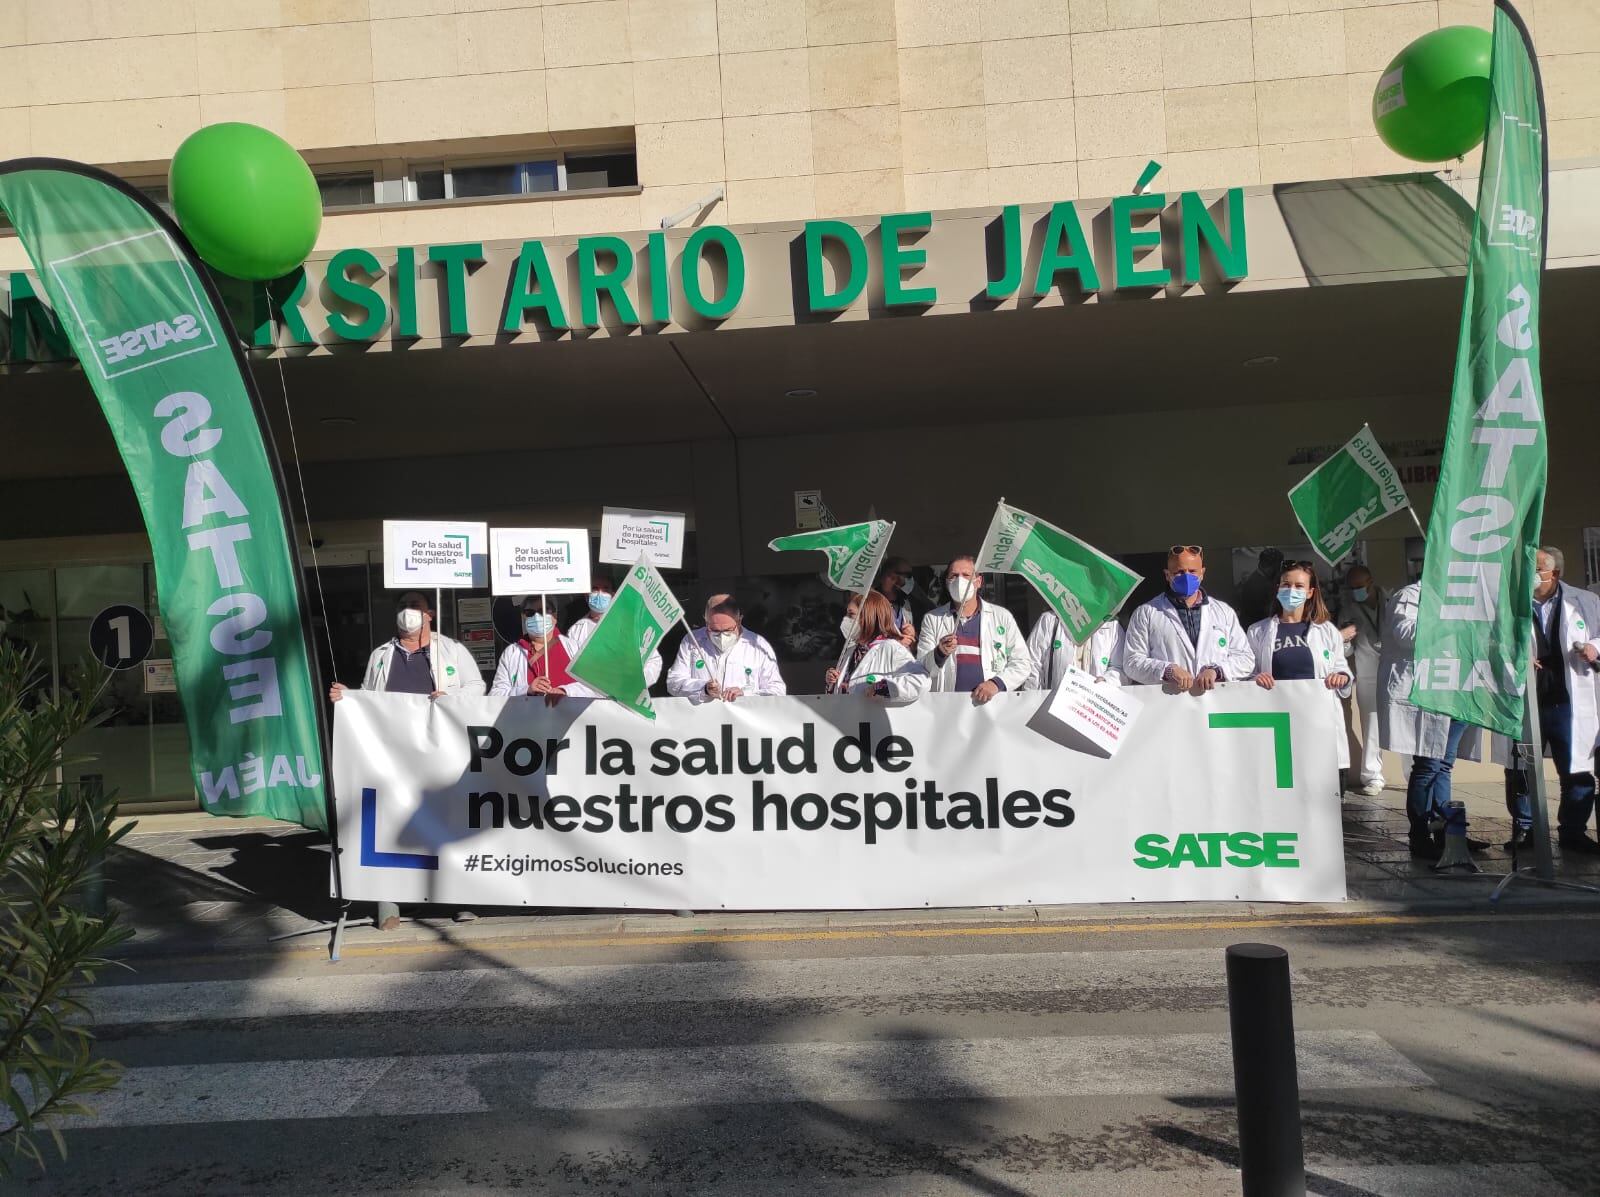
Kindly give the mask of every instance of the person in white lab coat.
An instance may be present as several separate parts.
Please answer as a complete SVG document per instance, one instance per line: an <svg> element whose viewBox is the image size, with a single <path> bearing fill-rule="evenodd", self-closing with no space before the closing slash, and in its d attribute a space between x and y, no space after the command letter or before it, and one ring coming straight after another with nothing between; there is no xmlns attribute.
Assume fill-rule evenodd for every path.
<svg viewBox="0 0 1600 1197"><path fill-rule="evenodd" d="M1361 795L1374 796L1383 791L1382 752L1378 728L1378 688L1381 671L1381 631L1386 594L1376 583L1370 570L1365 565L1354 565L1345 576L1345 600L1340 607L1337 620L1347 640L1347 652L1355 677L1354 693L1356 710L1351 719L1359 721L1360 765L1356 781Z"/></svg>
<svg viewBox="0 0 1600 1197"><path fill-rule="evenodd" d="M1319 679L1327 689L1334 718L1334 731L1339 768L1349 766L1348 741L1344 732L1340 700L1352 692L1352 675L1345 656L1345 640L1329 616L1313 562L1297 561L1284 565L1269 616L1252 624L1245 634L1256 659L1256 684L1270 691L1278 681Z"/></svg>
<svg viewBox="0 0 1600 1197"><path fill-rule="evenodd" d="M827 692L831 694L855 693L882 700L892 705L905 705L915 701L928 690L931 682L928 672L901 640L892 605L880 592L872 591L866 595L865 602L857 595L851 595L841 627L847 641L839 664L825 673Z"/></svg>
<svg viewBox="0 0 1600 1197"><path fill-rule="evenodd" d="M522 605L523 637L507 646L500 658L489 692L491 696L543 696L547 698L578 697L598 697L595 691L585 686L570 674L567 668L576 651L557 628L555 617L544 612L536 598L527 598Z"/></svg>
<svg viewBox="0 0 1600 1197"><path fill-rule="evenodd" d="M565 639L574 658L591 637L603 616L609 609L615 594L614 584L607 578L597 574L592 579L585 616L573 623L566 631ZM663 660L658 647L644 663L644 675L647 686L653 686L660 678L663 667Z"/></svg>
<svg viewBox="0 0 1600 1197"><path fill-rule="evenodd" d="M1023 689L1051 690L1071 667L1086 671L1098 680L1111 684L1121 684L1121 675L1124 634L1115 618L1109 618L1092 631L1081 646L1074 644L1054 611L1047 610L1035 623L1027 642L1033 669Z"/></svg>
<svg viewBox="0 0 1600 1197"><path fill-rule="evenodd" d="M706 612L705 639L692 642L686 637L668 677L668 693L697 704L715 700L733 702L744 696L781 695L788 693L773 652L763 638L743 628L743 611L730 596L718 596L721 600Z"/></svg>
<svg viewBox="0 0 1600 1197"><path fill-rule="evenodd" d="M945 585L950 601L930 611L924 618L915 653L931 679L933 690L969 693L977 706L988 702L1002 692L1021 690L1033 670L1033 663L1013 613L981 598L984 577L976 571L976 559L969 554L954 557L946 569Z"/></svg>
<svg viewBox="0 0 1600 1197"><path fill-rule="evenodd" d="M1437 713L1424 710L1409 702L1414 676L1420 583L1411 583L1394 594L1386 609L1382 627L1381 678L1378 690L1379 730L1381 748L1413 757L1407 784L1407 812L1410 823L1409 845L1413 856L1437 860L1443 849L1442 821L1448 813L1453 765L1458 758L1478 759L1481 752L1479 728ZM1488 846L1480 841L1469 840L1472 849Z"/></svg>
<svg viewBox="0 0 1600 1197"><path fill-rule="evenodd" d="M1600 665L1600 599L1563 582L1564 556L1556 547L1541 547L1536 554L1533 602L1535 689L1543 745L1554 760L1559 779L1558 842L1564 853L1591 855L1600 853L1600 843L1587 835L1588 825L1596 804L1596 748L1600 735L1600 691L1596 691ZM1513 766L1510 743L1496 735L1491 740L1492 755L1505 769L1507 806L1513 821L1513 840L1506 844L1507 849L1531 846L1532 811L1524 771Z"/></svg>
<svg viewBox="0 0 1600 1197"><path fill-rule="evenodd" d="M436 698L454 694L471 696L484 694L484 682L478 665L464 645L433 630L434 617L427 595L414 591L401 595L396 613L395 635L372 652L360 688L366 690L428 694ZM329 689L330 701L340 701L348 687L336 681Z"/></svg>
<svg viewBox="0 0 1600 1197"><path fill-rule="evenodd" d="M1255 659L1236 614L1228 604L1209 595L1204 588L1205 565L1201 545L1172 545L1165 570L1168 590L1135 610L1130 617L1124 641L1122 675L1125 682L1148 685L1169 684L1183 691L1201 692L1211 690L1218 682L1243 679L1255 676Z"/></svg>

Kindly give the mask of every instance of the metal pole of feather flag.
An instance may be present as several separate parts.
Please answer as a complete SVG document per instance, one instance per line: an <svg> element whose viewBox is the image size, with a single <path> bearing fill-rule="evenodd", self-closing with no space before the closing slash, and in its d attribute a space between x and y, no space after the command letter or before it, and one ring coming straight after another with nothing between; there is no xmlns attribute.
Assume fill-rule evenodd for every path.
<svg viewBox="0 0 1600 1197"><path fill-rule="evenodd" d="M1416 513L1415 508L1408 503L1405 507L1411 516L1420 536L1426 539L1426 531L1420 522L1420 520Z"/></svg>

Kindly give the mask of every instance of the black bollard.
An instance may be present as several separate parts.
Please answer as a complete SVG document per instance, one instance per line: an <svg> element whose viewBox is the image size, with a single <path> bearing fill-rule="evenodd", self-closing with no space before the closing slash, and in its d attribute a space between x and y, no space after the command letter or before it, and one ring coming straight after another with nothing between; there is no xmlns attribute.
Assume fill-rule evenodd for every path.
<svg viewBox="0 0 1600 1197"><path fill-rule="evenodd" d="M1262 944L1236 944L1226 948L1226 967L1243 1193L1244 1197L1303 1197L1306 1191L1288 957L1283 948Z"/></svg>

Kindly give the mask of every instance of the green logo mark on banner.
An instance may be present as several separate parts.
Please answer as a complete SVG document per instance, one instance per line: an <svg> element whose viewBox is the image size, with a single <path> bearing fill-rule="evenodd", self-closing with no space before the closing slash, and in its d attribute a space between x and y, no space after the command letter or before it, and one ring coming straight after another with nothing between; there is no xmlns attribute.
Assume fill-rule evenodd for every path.
<svg viewBox="0 0 1600 1197"><path fill-rule="evenodd" d="M1292 489L1287 497L1315 550L1330 566L1337 565L1350 551L1362 529L1410 505L1397 471L1365 424L1355 436Z"/></svg>
<svg viewBox="0 0 1600 1197"><path fill-rule="evenodd" d="M654 720L656 716L648 694L643 664L656 649L667 630L682 617L682 608L660 575L642 553L595 629L568 667L572 675L646 718Z"/></svg>
<svg viewBox="0 0 1600 1197"><path fill-rule="evenodd" d="M895 527L892 521L875 520L866 522L779 537L769 542L768 548L776 551L795 550L821 550L827 555L828 561L824 576L832 587L846 591L865 591L874 581Z"/></svg>
<svg viewBox="0 0 1600 1197"><path fill-rule="evenodd" d="M1034 516L1000 502L978 555L978 573L1002 572L1022 574L1035 587L1058 618L1075 644L1082 644L1099 625L1116 612L1138 584L1138 576L1113 559L1074 536Z"/></svg>
<svg viewBox="0 0 1600 1197"><path fill-rule="evenodd" d="M1510 4L1496 0L1489 119L1471 244L1447 436L1426 542L1411 699L1417 706L1514 737L1520 735L1531 624L1531 593L1546 483L1547 457L1539 361L1540 282L1545 253L1547 167L1542 93L1527 30Z"/></svg>
<svg viewBox="0 0 1600 1197"><path fill-rule="evenodd" d="M110 425L142 510L152 548L157 586L188 728L194 781L207 810L215 814L270 816L321 829L326 828L319 709L304 632L298 574L285 511L246 379L219 302L166 219L99 171L49 159L27 159L0 167L0 206L12 222Z"/></svg>
<svg viewBox="0 0 1600 1197"><path fill-rule="evenodd" d="M1290 715L1286 712L1221 712L1209 714L1208 727L1213 730L1248 729L1269 730L1273 735L1273 744L1276 784L1278 789L1294 789L1293 753Z"/></svg>

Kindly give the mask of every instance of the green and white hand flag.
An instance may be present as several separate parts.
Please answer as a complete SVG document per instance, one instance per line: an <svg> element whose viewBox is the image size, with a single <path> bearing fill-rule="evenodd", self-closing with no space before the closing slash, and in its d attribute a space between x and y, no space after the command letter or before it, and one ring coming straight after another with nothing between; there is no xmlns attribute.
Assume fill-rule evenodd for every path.
<svg viewBox="0 0 1600 1197"><path fill-rule="evenodd" d="M1497 0L1494 16L1489 109L1446 439L1427 537L1419 606L1412 702L1420 707L1513 737L1521 737L1530 642L1535 551L1540 537L1547 468L1539 347L1541 277L1546 250L1547 156L1543 100L1527 30L1506 0Z"/></svg>
<svg viewBox="0 0 1600 1197"><path fill-rule="evenodd" d="M1082 644L1098 626L1117 611L1139 583L1139 576L1087 543L1058 528L1001 501L979 552L976 569L980 573L1020 573L1031 582L1058 617L1074 644Z"/></svg>
<svg viewBox="0 0 1600 1197"><path fill-rule="evenodd" d="M893 521L873 520L860 523L779 537L769 542L769 548L776 551L795 550L818 550L824 552L828 559L824 575L829 584L839 590L863 593L870 588L884 559L895 525Z"/></svg>
<svg viewBox="0 0 1600 1197"><path fill-rule="evenodd" d="M1364 528L1410 505L1397 471L1366 424L1361 430L1292 489L1287 496L1299 522L1318 555L1333 567L1347 556Z"/></svg>
<svg viewBox="0 0 1600 1197"><path fill-rule="evenodd" d="M642 553L636 565L631 569L592 634L567 669L581 681L648 719L655 720L643 666L657 648L666 631L682 618L682 607L657 571Z"/></svg>

